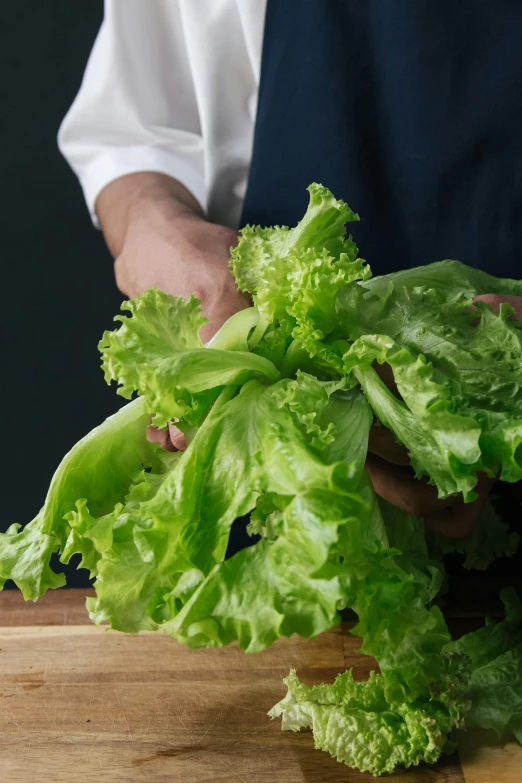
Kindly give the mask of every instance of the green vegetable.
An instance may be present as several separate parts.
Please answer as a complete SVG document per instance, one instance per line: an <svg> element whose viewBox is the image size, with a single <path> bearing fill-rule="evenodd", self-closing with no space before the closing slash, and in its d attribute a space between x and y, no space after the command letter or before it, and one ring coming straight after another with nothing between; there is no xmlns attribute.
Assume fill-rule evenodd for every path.
<svg viewBox="0 0 522 783"><path fill-rule="evenodd" d="M495 729L500 735L507 729L512 731L519 740L522 717L522 605L514 590L510 589L503 592L502 597L506 611L506 617L502 622L496 623L488 622L486 626L473 633L468 634L445 647L445 653L466 667L468 675L462 689L463 696L469 700L470 708L466 718L467 725Z"/></svg>
<svg viewBox="0 0 522 783"><path fill-rule="evenodd" d="M179 299L153 289L124 304L119 329L105 333L100 344L106 381L115 381L125 399L139 395L74 447L59 466L39 516L22 530L16 523L0 536L0 582L13 579L27 599L36 599L65 580L50 567L51 556L57 553L64 564L76 553L95 579L96 597L87 599L91 619L122 631L159 630L190 646L222 646L235 641L248 652L257 652L284 635L314 636L338 623L343 608L356 611L363 651L377 659L381 672L358 684L347 671L331 685L307 686L292 671L286 682L289 694L270 712L288 729L312 728L315 744L349 765L378 774L436 759L452 746L451 731L468 724L508 731L522 739L522 609L513 594L506 595L507 619L452 643L436 599L444 582L443 555L455 550L465 552L467 567L484 568L497 556L514 554L519 540L487 505L477 529L462 543L425 535L423 521L411 518L376 497L365 467L370 427L376 418L407 448L417 476L427 476L442 497L458 493L471 502L479 471L512 482L522 479L522 326L511 319L508 305L498 315L481 302L472 311L473 297L480 293L522 294L522 282L499 280L451 260L375 279L344 226L359 217L322 186L311 185L309 210L296 228L245 227L230 263L239 287L252 295L254 306L234 315L205 347L198 334L205 321L196 298ZM145 438L150 416L159 428L176 420L190 443L184 454L163 452ZM250 513L251 546L226 558L233 520ZM387 362L392 368L400 399L379 379L374 362Z"/></svg>
<svg viewBox="0 0 522 783"><path fill-rule="evenodd" d="M354 342L344 359L346 368L355 374L380 420L394 431L397 439L407 447L418 476L427 475L443 498L460 490L467 501L475 498L474 488L479 470L495 477L500 470L502 479L512 482L522 479L522 331L522 324L509 319L513 308L503 304L498 315L482 302L476 302L479 323L475 324L477 313L471 310L473 291L457 294L442 288L428 288L419 284L423 276L418 272L412 276L415 287L408 288L408 277L403 273L400 285L389 278L386 286L377 278L375 286L355 284L347 286L339 295L339 312L347 337ZM380 380L371 365L375 361L391 365L402 400L398 400ZM448 285L454 276L460 281L465 267L454 262L444 262ZM518 290L522 295L522 284L497 281L493 291ZM470 281L478 274L473 270Z"/></svg>
<svg viewBox="0 0 522 783"><path fill-rule="evenodd" d="M307 686L299 681L296 673L293 669L284 681L288 688L287 696L269 712L270 717L282 717L282 729L297 731L304 728L312 728L316 748L327 751L339 761L375 775L394 771L398 765L409 767L420 762L435 763L442 750L453 750L447 738L448 732L463 720L465 710L462 705L459 714L452 714L442 701L430 700L390 705L386 697L382 676L371 672L369 681L362 683L354 681L350 670L340 674L332 685Z"/></svg>

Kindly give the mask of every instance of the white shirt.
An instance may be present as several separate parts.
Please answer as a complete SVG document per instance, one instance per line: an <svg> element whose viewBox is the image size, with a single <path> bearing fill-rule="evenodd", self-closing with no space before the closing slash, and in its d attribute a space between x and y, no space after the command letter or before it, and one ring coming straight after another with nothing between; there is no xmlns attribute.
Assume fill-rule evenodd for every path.
<svg viewBox="0 0 522 783"><path fill-rule="evenodd" d="M99 193L109 182L121 176L140 171L162 172L182 182L201 204L211 220L237 228L240 217L251 156L260 73L262 43L266 0L106 0L104 20L90 56L80 90L59 131L59 147L80 180L88 207L95 222L94 204Z"/></svg>

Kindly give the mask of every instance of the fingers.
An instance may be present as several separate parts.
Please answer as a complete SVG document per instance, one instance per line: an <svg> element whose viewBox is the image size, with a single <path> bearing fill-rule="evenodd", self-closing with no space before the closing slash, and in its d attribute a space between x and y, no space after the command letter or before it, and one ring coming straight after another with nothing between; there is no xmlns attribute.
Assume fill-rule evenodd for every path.
<svg viewBox="0 0 522 783"><path fill-rule="evenodd" d="M146 437L149 442L157 442L162 449L172 452L176 450L176 448L172 442L168 431L159 429L157 427L149 426L146 432Z"/></svg>
<svg viewBox="0 0 522 783"><path fill-rule="evenodd" d="M509 304L514 308L515 312L513 318L522 322L522 297L509 295L487 294L475 296L473 301L482 301L489 305L497 314L500 309L500 304L505 303Z"/></svg>
<svg viewBox="0 0 522 783"><path fill-rule="evenodd" d="M453 505L429 515L425 517L426 530L444 535L451 538L465 538L471 533L486 502L494 480L481 474L476 489L479 499L471 503L464 503L461 499Z"/></svg>
<svg viewBox="0 0 522 783"><path fill-rule="evenodd" d="M495 312L499 312L499 306L500 304L498 296L493 294L485 294L479 295L474 297L474 301L482 301L489 305Z"/></svg>
<svg viewBox="0 0 522 783"><path fill-rule="evenodd" d="M391 431L384 427L373 426L370 432L366 466L375 490L378 495L412 516L424 519L427 530L454 538L464 538L471 533L484 507L494 480L481 473L476 489L479 498L471 503L464 503L462 499L456 496L440 500L436 488L414 478L412 471L405 468L410 462L405 448L396 442ZM499 312L500 304L506 302L515 308L515 317L522 322L522 297L487 294L474 297L491 306L495 312ZM381 379L397 398L401 399L391 368L388 364L373 363L373 366Z"/></svg>
<svg viewBox="0 0 522 783"><path fill-rule="evenodd" d="M378 495L410 515L419 518L424 518L427 531L458 539L466 537L471 533L486 502L495 479L480 474L476 489L479 498L471 503L464 503L460 497L454 496L440 500L436 488L414 478L412 472L399 465L392 465L374 454L369 454L366 465L375 490Z"/></svg>
<svg viewBox="0 0 522 783"><path fill-rule="evenodd" d="M370 429L368 447L368 451L373 454L392 464L406 466L410 464L410 460L406 448L402 445L396 442L392 432L388 428L381 426L375 426Z"/></svg>
<svg viewBox="0 0 522 783"><path fill-rule="evenodd" d="M458 501L458 497L450 497L440 501L436 488L427 484L425 481L414 478L412 470L398 465L391 464L380 457L373 454L369 454L366 462L366 466L375 490L378 495L412 516L422 518L436 513L442 509L451 506Z"/></svg>
<svg viewBox="0 0 522 783"><path fill-rule="evenodd" d="M185 451L187 447L187 442L184 434L173 424L169 422L167 430L157 428L153 426L149 426L146 431L146 437L149 442L158 442L161 448L169 452L180 451ZM152 417L149 417L149 422L151 421Z"/></svg>
<svg viewBox="0 0 522 783"><path fill-rule="evenodd" d="M185 436L181 430L172 423L169 422L168 427L168 433L172 444L175 449L172 450L185 451L187 447L187 441Z"/></svg>

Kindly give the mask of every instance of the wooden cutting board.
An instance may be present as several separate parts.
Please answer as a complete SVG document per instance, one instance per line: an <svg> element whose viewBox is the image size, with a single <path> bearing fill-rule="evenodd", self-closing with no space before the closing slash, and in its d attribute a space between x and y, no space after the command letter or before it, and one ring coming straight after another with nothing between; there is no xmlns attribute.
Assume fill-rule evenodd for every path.
<svg viewBox="0 0 522 783"><path fill-rule="evenodd" d="M83 606L86 591L62 590L47 595L38 605L26 604L15 590L0 594L0 782L5 783L139 783L226 783L343 783L373 780L371 776L353 771L313 748L311 733L280 732L280 721L271 721L265 714L286 692L281 680L293 665L307 682L331 681L339 671L353 666L356 678L365 679L372 661L353 652L358 642L341 627L314 640L285 639L257 656L248 656L235 648L191 651L158 634L125 635L92 627ZM460 756L447 757L434 768L421 767L384 778L395 783L522 783L522 750L515 744L502 748L486 736L479 741L468 736Z"/></svg>

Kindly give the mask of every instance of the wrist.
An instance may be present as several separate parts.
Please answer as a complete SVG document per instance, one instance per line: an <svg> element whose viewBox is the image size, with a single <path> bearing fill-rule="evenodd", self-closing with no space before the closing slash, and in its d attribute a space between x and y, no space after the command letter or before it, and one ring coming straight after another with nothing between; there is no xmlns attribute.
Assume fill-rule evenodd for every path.
<svg viewBox="0 0 522 783"><path fill-rule="evenodd" d="M129 231L135 223L146 222L157 229L168 224L172 227L176 222L194 219L200 220L204 219L203 210L191 193L179 182L163 174L152 172L140 172L119 178L111 182L101 191L96 202L95 209L107 244L113 256L117 257L122 249Z"/></svg>

